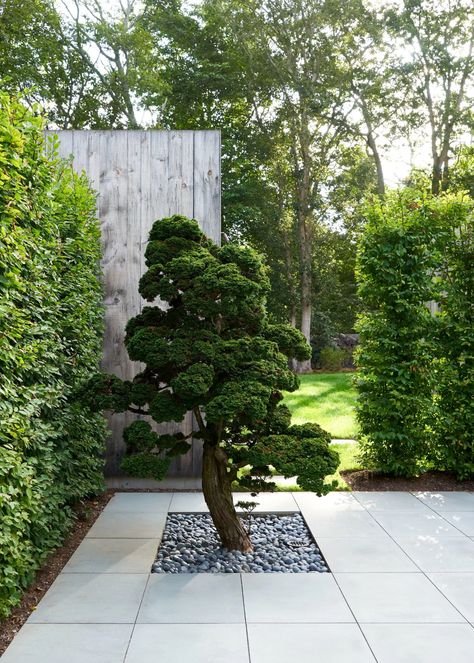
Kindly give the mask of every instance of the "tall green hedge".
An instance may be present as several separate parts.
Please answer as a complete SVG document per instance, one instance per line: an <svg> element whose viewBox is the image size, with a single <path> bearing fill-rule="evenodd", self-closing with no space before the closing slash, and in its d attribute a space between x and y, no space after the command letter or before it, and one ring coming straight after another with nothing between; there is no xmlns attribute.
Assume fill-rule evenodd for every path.
<svg viewBox="0 0 474 663"><path fill-rule="evenodd" d="M437 467L453 472L461 479L474 477L474 217L474 204L464 198L451 204L442 257L441 278L438 279L438 300L440 304L439 322L436 339L439 356L438 377L435 388L435 401L438 412L435 441L434 460Z"/></svg>
<svg viewBox="0 0 474 663"><path fill-rule="evenodd" d="M0 616L6 616L49 551L60 544L72 520L71 504L87 495L95 494L102 489L102 460L106 428L102 417L85 411L74 399L74 391L91 372L96 370L100 359L103 316L99 275L100 242L95 212L95 197L86 179L73 173L70 165L57 159L53 144L45 157L43 133L44 123L40 116L25 109L21 102L2 93L0 97Z"/></svg>
<svg viewBox="0 0 474 663"><path fill-rule="evenodd" d="M427 469L454 470L460 478L473 475L473 441L474 345L472 331L474 298L472 269L473 245L472 201L463 195L424 196L415 191L394 192L366 209L366 224L360 241L357 268L360 295L365 310L358 323L361 343L358 354L358 417L361 433L361 455L366 465L394 475L413 476ZM440 312L433 316L426 303L434 300L442 304Z"/></svg>

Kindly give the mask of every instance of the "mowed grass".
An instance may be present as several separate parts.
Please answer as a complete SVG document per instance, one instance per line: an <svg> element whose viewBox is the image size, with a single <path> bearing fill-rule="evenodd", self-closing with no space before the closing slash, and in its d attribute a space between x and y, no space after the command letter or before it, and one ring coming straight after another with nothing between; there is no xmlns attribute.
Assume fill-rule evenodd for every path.
<svg viewBox="0 0 474 663"><path fill-rule="evenodd" d="M307 422L315 422L330 433L333 438L343 439L355 438L357 434L357 425L355 417L355 409L356 391L352 385L353 373L341 372L339 373L313 373L300 376L301 385L298 391L285 394L284 402L292 412L292 423L299 424Z"/></svg>
<svg viewBox="0 0 474 663"><path fill-rule="evenodd" d="M333 479L338 481L338 490L350 490L350 488L342 477L340 473L342 471L361 470L362 466L357 458L358 449L358 445L353 443L335 443L331 446L339 453L340 461L339 466L335 474L327 477L326 482L330 483Z"/></svg>

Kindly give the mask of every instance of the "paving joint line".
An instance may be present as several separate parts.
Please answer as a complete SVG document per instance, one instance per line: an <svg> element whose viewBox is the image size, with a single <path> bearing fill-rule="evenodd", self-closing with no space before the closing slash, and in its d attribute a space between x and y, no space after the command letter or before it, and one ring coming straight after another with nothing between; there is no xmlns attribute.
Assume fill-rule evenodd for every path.
<svg viewBox="0 0 474 663"><path fill-rule="evenodd" d="M447 520L442 514L442 513L437 512L433 507L419 499L417 495L411 494L435 514L441 518L448 524L455 528L456 530L460 532L461 535L466 537L467 538L471 538L461 530L454 524ZM465 512L470 514L470 511ZM458 491L453 491L456 492ZM462 513L464 512L459 512Z"/></svg>
<svg viewBox="0 0 474 663"><path fill-rule="evenodd" d="M242 573L239 573L240 579L242 598L243 609L245 629L246 635L247 647L249 663L251 663L250 641L249 638L248 625L246 612L245 599Z"/></svg>
<svg viewBox="0 0 474 663"><path fill-rule="evenodd" d="M427 572L423 571L419 565L416 562L402 547L383 526L376 519L371 512L367 509L365 509L373 519L379 526L387 535L413 563L430 583L448 602L461 616L465 622L469 623L468 619L462 613L440 589L436 585L427 574Z"/></svg>
<svg viewBox="0 0 474 663"><path fill-rule="evenodd" d="M378 663L378 660L361 626L361 623L357 620L356 616L351 607L348 600L345 595L338 582L335 574L332 574L333 578L346 604L354 619L355 624L356 624L372 655L375 663Z"/></svg>

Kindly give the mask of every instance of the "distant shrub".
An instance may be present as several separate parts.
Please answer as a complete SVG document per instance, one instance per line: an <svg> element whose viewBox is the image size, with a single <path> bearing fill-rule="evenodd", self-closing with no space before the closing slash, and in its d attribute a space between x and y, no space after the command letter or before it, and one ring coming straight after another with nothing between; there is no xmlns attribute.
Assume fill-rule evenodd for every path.
<svg viewBox="0 0 474 663"><path fill-rule="evenodd" d="M348 350L332 347L325 347L320 351L319 356L318 367L325 370L333 371L342 369L345 363L350 359L351 354Z"/></svg>

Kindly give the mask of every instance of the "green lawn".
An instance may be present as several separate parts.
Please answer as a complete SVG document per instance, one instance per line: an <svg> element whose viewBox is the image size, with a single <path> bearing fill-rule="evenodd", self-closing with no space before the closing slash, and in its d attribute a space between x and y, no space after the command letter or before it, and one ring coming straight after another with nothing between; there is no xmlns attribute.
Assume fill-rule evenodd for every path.
<svg viewBox="0 0 474 663"><path fill-rule="evenodd" d="M340 459L340 464L335 474L326 478L326 482L330 482L334 479L338 481L340 490L348 490L349 487L340 474L341 471L348 470L356 470L363 469L357 459L358 445L351 443L336 443L331 446L339 453Z"/></svg>
<svg viewBox="0 0 474 663"><path fill-rule="evenodd" d="M301 385L299 390L285 395L284 403L288 406L292 413L292 422L298 424L306 422L315 422L331 433L333 438L354 438L357 434L357 428L354 409L356 393L352 385L353 373L318 373L301 375Z"/></svg>

